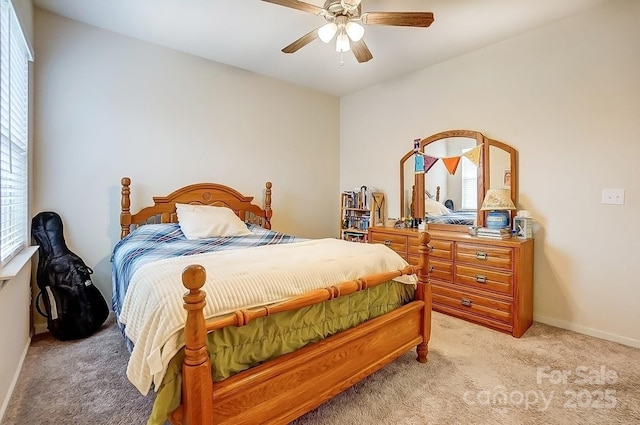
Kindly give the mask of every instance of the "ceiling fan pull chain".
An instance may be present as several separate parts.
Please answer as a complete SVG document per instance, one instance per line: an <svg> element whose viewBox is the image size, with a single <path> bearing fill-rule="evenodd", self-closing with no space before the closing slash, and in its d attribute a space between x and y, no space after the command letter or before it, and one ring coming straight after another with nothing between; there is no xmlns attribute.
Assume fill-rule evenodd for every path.
<svg viewBox="0 0 640 425"><path fill-rule="evenodd" d="M340 66L343 66L344 64L344 58L343 60L344 53L342 50L340 53L340 63L339 61Z"/></svg>

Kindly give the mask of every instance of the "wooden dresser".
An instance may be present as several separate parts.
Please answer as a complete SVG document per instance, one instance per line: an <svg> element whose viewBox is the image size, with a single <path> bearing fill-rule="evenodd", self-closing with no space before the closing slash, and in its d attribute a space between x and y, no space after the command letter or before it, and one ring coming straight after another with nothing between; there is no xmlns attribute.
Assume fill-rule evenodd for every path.
<svg viewBox="0 0 640 425"><path fill-rule="evenodd" d="M433 310L451 315L520 337L532 325L533 305L533 239L520 239L498 240L479 238L461 232L435 231L428 231L431 237L430 245L432 248L429 259L429 274L433 297ZM370 227L368 240L372 243L383 243L398 253L411 264L418 264L418 230L384 227Z"/></svg>

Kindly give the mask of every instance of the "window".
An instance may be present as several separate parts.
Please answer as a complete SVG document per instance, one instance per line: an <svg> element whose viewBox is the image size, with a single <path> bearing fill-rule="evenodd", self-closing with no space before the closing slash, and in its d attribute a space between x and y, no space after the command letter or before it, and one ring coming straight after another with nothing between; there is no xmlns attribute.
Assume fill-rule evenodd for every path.
<svg viewBox="0 0 640 425"><path fill-rule="evenodd" d="M0 0L0 175L0 267L27 245L28 155L28 65L31 55L11 2L7 0Z"/></svg>
<svg viewBox="0 0 640 425"><path fill-rule="evenodd" d="M462 186L461 190L462 194L461 209L464 210L477 210L477 175L478 171L473 162L466 157L462 156ZM462 153L472 150L470 149L462 149Z"/></svg>

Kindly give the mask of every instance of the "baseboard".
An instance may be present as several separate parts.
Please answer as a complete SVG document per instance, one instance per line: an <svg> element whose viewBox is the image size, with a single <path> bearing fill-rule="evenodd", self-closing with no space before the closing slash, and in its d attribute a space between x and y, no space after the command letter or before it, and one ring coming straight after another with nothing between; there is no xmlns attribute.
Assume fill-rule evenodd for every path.
<svg viewBox="0 0 640 425"><path fill-rule="evenodd" d="M29 337L24 348L24 349L10 385L8 389L7 395L5 399L0 407L0 423L2 423L10 400L14 391L16 385L25 359L31 342L31 338Z"/></svg>
<svg viewBox="0 0 640 425"><path fill-rule="evenodd" d="M618 343L636 348L640 348L640 340L626 337L578 325L568 322L540 315L534 315L533 320L545 324L572 331L586 335Z"/></svg>

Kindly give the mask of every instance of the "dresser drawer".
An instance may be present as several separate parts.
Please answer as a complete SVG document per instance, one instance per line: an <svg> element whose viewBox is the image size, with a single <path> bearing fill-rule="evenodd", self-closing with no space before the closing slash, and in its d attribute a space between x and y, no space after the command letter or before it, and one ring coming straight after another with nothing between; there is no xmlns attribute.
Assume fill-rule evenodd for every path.
<svg viewBox="0 0 640 425"><path fill-rule="evenodd" d="M453 241L449 241L434 239L429 240L429 244L432 248L430 252L430 258L437 258L447 260L452 260L453 245Z"/></svg>
<svg viewBox="0 0 640 425"><path fill-rule="evenodd" d="M429 261L429 275L430 279L436 279L444 281L451 283L453 280L453 263L449 262L440 261L436 259L430 258Z"/></svg>
<svg viewBox="0 0 640 425"><path fill-rule="evenodd" d="M432 287L433 300L434 304L439 304L462 311L470 313L492 320L507 323L511 323L512 315L511 302L483 296L473 293L460 290L450 285L433 282Z"/></svg>
<svg viewBox="0 0 640 425"><path fill-rule="evenodd" d="M409 257L413 256L418 257L419 255L419 248L418 250L419 241L417 236L408 236L407 239L407 252Z"/></svg>
<svg viewBox="0 0 640 425"><path fill-rule="evenodd" d="M513 249L506 247L502 247L463 243L459 242L456 247L455 259L456 263L464 263L473 264L482 267L490 267L501 268L507 270L512 270L513 264Z"/></svg>
<svg viewBox="0 0 640 425"><path fill-rule="evenodd" d="M462 285L485 290L484 289L501 293L510 296L513 294L512 281L513 283L513 274L501 272L484 268L477 268L470 266L456 264L455 269L455 283Z"/></svg>
<svg viewBox="0 0 640 425"><path fill-rule="evenodd" d="M387 233L371 232L371 242L383 244L394 250L404 258L408 257L407 256L407 236L403 235L399 235Z"/></svg>

